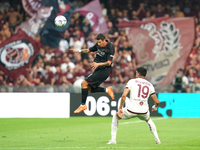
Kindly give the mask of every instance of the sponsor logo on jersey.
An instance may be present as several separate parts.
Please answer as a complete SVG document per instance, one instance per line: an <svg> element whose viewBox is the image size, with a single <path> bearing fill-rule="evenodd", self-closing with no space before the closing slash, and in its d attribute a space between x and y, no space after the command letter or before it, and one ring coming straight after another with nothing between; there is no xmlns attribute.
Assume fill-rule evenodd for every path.
<svg viewBox="0 0 200 150"><path fill-rule="evenodd" d="M98 48L97 55L98 55L102 57L105 55L105 52L104 52L99 49Z"/></svg>

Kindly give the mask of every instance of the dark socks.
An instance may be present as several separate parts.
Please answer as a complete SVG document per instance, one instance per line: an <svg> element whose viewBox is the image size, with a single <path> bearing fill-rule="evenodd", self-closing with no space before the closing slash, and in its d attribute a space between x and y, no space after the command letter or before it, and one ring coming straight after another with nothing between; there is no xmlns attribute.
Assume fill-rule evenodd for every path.
<svg viewBox="0 0 200 150"><path fill-rule="evenodd" d="M82 105L86 105L85 104L88 94L88 89L82 89ZM106 91L105 88L100 87L94 88L92 86L91 91L91 93L101 92L105 92Z"/></svg>
<svg viewBox="0 0 200 150"><path fill-rule="evenodd" d="M85 105L86 99L88 95L88 89L82 89L82 105Z"/></svg>
<svg viewBox="0 0 200 150"><path fill-rule="evenodd" d="M105 92L106 91L105 88L100 87L94 88L92 86L91 91L91 93L101 92Z"/></svg>

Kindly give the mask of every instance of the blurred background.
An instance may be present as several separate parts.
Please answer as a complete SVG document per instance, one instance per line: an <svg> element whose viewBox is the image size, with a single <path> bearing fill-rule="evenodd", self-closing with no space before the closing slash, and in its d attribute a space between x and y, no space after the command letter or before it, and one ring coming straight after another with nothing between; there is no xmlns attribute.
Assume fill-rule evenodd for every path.
<svg viewBox="0 0 200 150"><path fill-rule="evenodd" d="M200 59L200 1L196 0L122 0L69 0L56 1L46 0L1 0L0 5L0 53L1 58L0 65L0 92L61 92L80 93L80 84L82 80L92 73L90 65L94 59L97 53L81 54L76 54L69 51L70 48L79 49L85 49L91 47L96 43L95 36L101 32L106 35L106 39L114 44L115 48L115 55L113 59L112 70L108 79L101 85L106 87L109 85L113 86L115 93L122 93L126 82L130 79L135 78L135 71L138 66L145 65L150 73L152 67L149 67L148 62L162 57L160 51L172 52L163 56L169 58L171 54L177 53L174 50L178 49L179 56L172 62L162 77L164 79L160 82L153 82L151 75L147 78L155 85L157 92L180 92L194 93L200 92L200 67L199 63ZM60 28L55 26L54 20L57 15L64 15L67 19L67 26ZM151 57L147 60L143 61L140 55L144 44L143 50L148 52ZM143 25L153 22L157 28L155 31ZM135 33L136 30L143 32L141 28L146 31L142 35L149 35L147 40L143 36L136 36L140 33ZM158 48L151 51L153 48L148 49L148 43L155 43ZM159 64L155 63L153 67L157 67L158 71L156 74L162 74ZM167 50L167 44L173 42L177 45ZM138 44L138 38L140 37L144 42ZM192 19L191 23L185 19ZM170 36L177 37L177 41ZM169 37L165 34L170 31ZM169 26L169 31L164 29ZM154 33L150 35L150 31L154 31ZM184 21L178 24L180 20ZM155 38L158 39L156 44ZM160 41L164 43L159 44Z"/></svg>

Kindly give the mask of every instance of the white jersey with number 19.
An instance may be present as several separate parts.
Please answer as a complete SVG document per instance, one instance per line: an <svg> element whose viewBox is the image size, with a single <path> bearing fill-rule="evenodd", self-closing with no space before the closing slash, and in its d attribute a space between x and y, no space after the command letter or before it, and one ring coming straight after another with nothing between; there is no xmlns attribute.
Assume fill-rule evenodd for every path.
<svg viewBox="0 0 200 150"><path fill-rule="evenodd" d="M150 82L145 79L139 78L135 78L137 79L133 79L129 80L126 86L130 91L130 101L127 107L127 109L135 113L141 114L139 113L146 113L149 109L148 103L148 99L151 94L155 93L155 90L153 86Z"/></svg>

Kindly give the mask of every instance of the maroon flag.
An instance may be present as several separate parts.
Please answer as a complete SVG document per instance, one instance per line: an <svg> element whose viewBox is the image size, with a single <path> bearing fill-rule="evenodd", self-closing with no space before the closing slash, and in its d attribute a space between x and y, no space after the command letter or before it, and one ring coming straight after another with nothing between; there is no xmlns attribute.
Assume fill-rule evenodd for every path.
<svg viewBox="0 0 200 150"><path fill-rule="evenodd" d="M22 2L23 7L26 12L31 16L37 15L36 14L41 5L41 0L21 0Z"/></svg>
<svg viewBox="0 0 200 150"><path fill-rule="evenodd" d="M34 58L39 50L39 44L30 37L26 35L26 33L20 29L19 28L18 32L0 44L0 69L2 70L8 75L14 79L16 79L19 75L24 74L25 76L26 72L26 68L29 68L29 64L31 64Z"/></svg>
<svg viewBox="0 0 200 150"><path fill-rule="evenodd" d="M86 5L76 10L75 12L77 12L81 15L82 15L87 19L89 20L92 30L96 33L106 33L108 30L107 25L104 18L99 0L94 0L92 1Z"/></svg>
<svg viewBox="0 0 200 150"><path fill-rule="evenodd" d="M28 20L20 24L16 30L16 33L19 28L20 28L28 35L35 39L40 32L43 27L45 24L48 18L51 14L51 12L53 9L53 7L49 7L41 6L37 11L35 15Z"/></svg>
<svg viewBox="0 0 200 150"><path fill-rule="evenodd" d="M119 27L130 27L128 33L133 46L136 51L137 61L138 59L139 66L143 66L147 68L148 72L147 76L150 81L154 84L167 84L171 83L176 73L179 68L184 68L186 61L191 50L194 42L195 34L195 29L194 18L188 18L158 18L151 20L145 21L141 21L121 22Z"/></svg>

